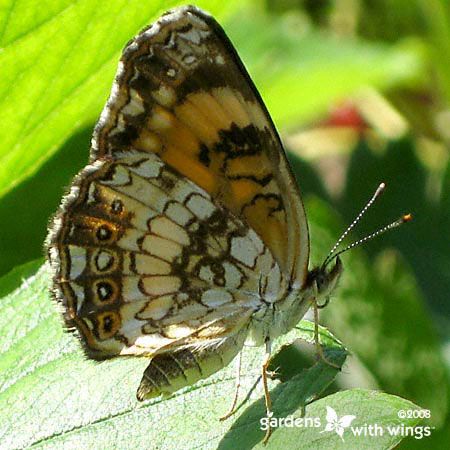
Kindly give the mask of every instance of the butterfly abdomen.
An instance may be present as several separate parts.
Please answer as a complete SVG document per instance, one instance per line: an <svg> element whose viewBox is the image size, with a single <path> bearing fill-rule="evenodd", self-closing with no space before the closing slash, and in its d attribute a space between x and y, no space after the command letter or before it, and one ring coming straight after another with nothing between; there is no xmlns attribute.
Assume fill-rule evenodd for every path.
<svg viewBox="0 0 450 450"><path fill-rule="evenodd" d="M204 379L228 365L241 349L247 333L246 328L236 335L224 338L215 343L200 347L196 346L182 349L178 351L158 354L153 357L150 363L144 372L141 382L136 395L138 400L141 401L162 395L167 396L180 389L186 386L192 385L199 380Z"/></svg>
<svg viewBox="0 0 450 450"><path fill-rule="evenodd" d="M140 402L145 399L156 397L162 394L169 394L185 386L190 384L189 379L197 380L202 378L202 368L191 350L186 349L175 353L166 353L158 355L154 357L145 371L137 393L137 398Z"/></svg>

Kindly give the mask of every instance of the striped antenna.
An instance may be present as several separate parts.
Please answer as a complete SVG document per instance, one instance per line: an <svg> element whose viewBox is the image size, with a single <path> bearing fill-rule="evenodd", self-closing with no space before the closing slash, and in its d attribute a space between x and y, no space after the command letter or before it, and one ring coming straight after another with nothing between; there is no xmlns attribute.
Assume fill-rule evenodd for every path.
<svg viewBox="0 0 450 450"><path fill-rule="evenodd" d="M378 236L383 234L388 231L396 228L403 224L412 220L412 214L406 214L393 222L358 240L350 244L337 252L336 251L339 246L349 233L360 221L367 211L384 190L386 186L385 183L381 183L378 187L373 195L350 225L339 238L329 253L321 267L324 268L334 259L343 253L364 243L369 241Z"/></svg>
<svg viewBox="0 0 450 450"><path fill-rule="evenodd" d="M350 244L333 255L331 259L327 258L328 260L326 264L328 264L331 260L336 258L343 253L364 243L369 241L378 236L383 234L388 231L396 228L403 224L412 220L412 214L406 214L401 217L395 221L368 235L363 238L356 241Z"/></svg>

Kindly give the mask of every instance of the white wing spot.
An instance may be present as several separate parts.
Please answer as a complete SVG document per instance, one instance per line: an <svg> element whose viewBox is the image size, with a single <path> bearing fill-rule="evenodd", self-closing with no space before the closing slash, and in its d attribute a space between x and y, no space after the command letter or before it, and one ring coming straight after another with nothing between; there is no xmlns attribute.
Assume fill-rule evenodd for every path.
<svg viewBox="0 0 450 450"><path fill-rule="evenodd" d="M87 204L94 203L96 202L95 195L95 189L96 191L95 183L90 183L88 191L88 195Z"/></svg>
<svg viewBox="0 0 450 450"><path fill-rule="evenodd" d="M190 54L183 56L183 62L188 65L190 65L196 62L196 57L194 55Z"/></svg>
<svg viewBox="0 0 450 450"><path fill-rule="evenodd" d="M254 267L255 263L258 253L251 241L248 237L236 237L232 239L231 246L231 255L237 260L241 262L250 268Z"/></svg>
<svg viewBox="0 0 450 450"><path fill-rule="evenodd" d="M171 265L167 262L149 255L137 253L135 255L135 262L136 272L141 275L168 275L171 271Z"/></svg>
<svg viewBox="0 0 450 450"><path fill-rule="evenodd" d="M130 171L131 171L143 177L148 178L157 178L160 174L161 169L162 165L161 162L149 160L145 160L147 161L143 162L136 167L130 167Z"/></svg>
<svg viewBox="0 0 450 450"><path fill-rule="evenodd" d="M177 257L181 255L182 251L182 246L178 243L163 238L158 236L152 235L147 235L144 239L142 246L143 250L144 250L153 255L163 259L169 262L171 262Z"/></svg>
<svg viewBox="0 0 450 450"><path fill-rule="evenodd" d="M199 219L204 220L210 217L216 208L212 202L200 195L196 194L191 196L186 205Z"/></svg>
<svg viewBox="0 0 450 450"><path fill-rule="evenodd" d="M214 284L214 274L211 269L209 265L208 266L204 265L206 266L202 266L199 272L199 276L202 280L207 282L211 284Z"/></svg>
<svg viewBox="0 0 450 450"><path fill-rule="evenodd" d="M160 296L166 294L173 293L178 291L181 285L181 281L179 277L173 276L150 276L146 277L143 277L142 280L143 287L146 293L150 295Z"/></svg>
<svg viewBox="0 0 450 450"><path fill-rule="evenodd" d="M165 212L166 216L179 225L183 226L187 224L193 217L191 213L182 205L178 203L170 203L167 207Z"/></svg>
<svg viewBox="0 0 450 450"><path fill-rule="evenodd" d="M173 296L169 295L166 295L149 301L145 308L137 314L137 318L146 320L150 319L155 320L159 320L166 316L170 309L173 305Z"/></svg>
<svg viewBox="0 0 450 450"><path fill-rule="evenodd" d="M70 285L73 291L76 298L76 304L77 312L79 312L80 311L85 299L84 287L72 282Z"/></svg>
<svg viewBox="0 0 450 450"><path fill-rule="evenodd" d="M216 56L215 61L217 64L222 65L226 62L225 61L222 55L220 55L220 54Z"/></svg>
<svg viewBox="0 0 450 450"><path fill-rule="evenodd" d="M69 245L68 247L70 255L70 275L69 275L71 279L75 279L82 273L86 266L86 249L76 246Z"/></svg>
<svg viewBox="0 0 450 450"><path fill-rule="evenodd" d="M233 301L233 297L229 292L222 289L212 289L205 291L202 295L202 300L201 300L203 304L209 307L215 308L226 303Z"/></svg>
<svg viewBox="0 0 450 450"><path fill-rule="evenodd" d="M236 289L241 285L242 279L242 275L238 268L234 265L230 263L226 260L223 264L223 266L225 270L225 284L227 288L232 289Z"/></svg>
<svg viewBox="0 0 450 450"><path fill-rule="evenodd" d="M168 108L172 107L175 103L177 99L174 89L167 85L162 84L157 91L153 91L152 94L153 98L161 105Z"/></svg>
<svg viewBox="0 0 450 450"><path fill-rule="evenodd" d="M265 292L265 300L269 302L273 302L277 301L281 288L281 283L282 279L280 269L278 265L279 264L275 264L268 274L266 278L267 282Z"/></svg>
<svg viewBox="0 0 450 450"><path fill-rule="evenodd" d="M153 219L152 219L149 225L151 232L164 238L177 242L182 245L185 246L189 245L190 239L188 233L179 225L174 222L168 218L163 216L159 216Z"/></svg>
<svg viewBox="0 0 450 450"><path fill-rule="evenodd" d="M124 114L132 116L136 116L144 112L145 112L145 107L144 109L143 103L139 96L135 95L131 95L129 103L127 103L121 110L122 114ZM134 90L130 90L130 92L132 91Z"/></svg>
<svg viewBox="0 0 450 450"><path fill-rule="evenodd" d="M96 269L99 271L103 271L111 266L112 263L114 258L113 257L109 252L105 251L100 251L97 256L96 259Z"/></svg>

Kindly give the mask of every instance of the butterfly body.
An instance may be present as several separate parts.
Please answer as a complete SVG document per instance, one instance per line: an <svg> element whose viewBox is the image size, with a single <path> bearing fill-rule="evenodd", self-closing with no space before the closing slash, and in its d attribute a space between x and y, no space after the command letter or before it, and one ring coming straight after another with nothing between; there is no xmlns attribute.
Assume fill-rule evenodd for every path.
<svg viewBox="0 0 450 450"><path fill-rule="evenodd" d="M50 227L47 243L49 259L53 275L53 294L61 307L66 326L77 331L87 356L98 360L124 355L150 357L150 362L137 393L139 400L173 392L215 372L229 363L245 344L264 345L294 327L312 304L334 287L342 270L340 263L328 272L324 268L308 273L309 243L307 223L300 195L273 124L255 88L230 42L220 27L211 17L194 7L183 7L168 13L129 42L123 54L110 98L95 129L92 143L90 163L75 179Z"/></svg>

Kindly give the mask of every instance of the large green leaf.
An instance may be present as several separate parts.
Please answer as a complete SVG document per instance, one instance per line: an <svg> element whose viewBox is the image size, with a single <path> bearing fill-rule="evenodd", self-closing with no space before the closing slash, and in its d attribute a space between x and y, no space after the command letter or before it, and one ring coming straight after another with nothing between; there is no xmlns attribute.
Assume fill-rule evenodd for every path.
<svg viewBox="0 0 450 450"><path fill-rule="evenodd" d="M79 449L106 448L214 448L234 420L219 423L218 418L224 414L234 394L234 367L229 367L166 400L157 399L141 404L135 400L135 392L148 360L144 358L118 358L100 363L86 360L75 338L70 334L64 332L59 315L48 294L49 277L45 265L36 275L24 281L22 285L0 300L0 440L3 448L15 448L33 445L37 447L60 448L72 445ZM282 384L273 390L274 410L277 414L286 415L317 396L335 377L337 370L320 360L317 364L293 377L295 384L290 387L290 382ZM247 391L258 377L264 350L248 348L244 352L242 373L243 393ZM255 444L264 436L257 423L265 413L261 399L246 409L238 419L238 424L246 429L247 436L255 436ZM326 355L333 362L341 366L347 353L340 343L325 330L321 329L321 340L326 346ZM301 326L279 340L276 347L299 337L312 341L312 324L301 321ZM11 285L11 276L0 281L0 289L6 284ZM259 384L252 398L262 396ZM230 430L229 435L234 439L235 433ZM28 265L22 270L30 271Z"/></svg>
<svg viewBox="0 0 450 450"><path fill-rule="evenodd" d="M259 388L252 397L261 398L246 408L237 419L221 423L216 419L225 411L234 391L234 368L230 367L164 401L158 399L139 405L134 398L135 390L147 361L137 358L117 359L100 363L85 360L74 337L64 332L56 309L48 297L48 275L45 267L35 276L28 279L18 288L0 300L0 404L0 440L7 449L32 445L37 447L56 448L71 446L78 448L172 448L176 447L185 448L251 448L261 440L263 434L259 426L264 410ZM411 403L398 399L367 394L365 402L357 391L348 393L347 402L338 397L326 398L320 409L312 409L315 404L306 405L324 390L335 376L336 370L322 362L308 369L291 374L289 381L272 388L275 418L296 415L306 407L307 415L323 417L325 404L333 407L340 414L352 414L385 424L395 424L394 409L414 408ZM243 363L243 392L248 391L258 376L263 355L261 349L245 349ZM321 336L327 347L327 358L341 365L345 358L345 352L337 341L322 328ZM302 322L299 330L295 330L280 340L279 345L299 337L312 341L311 323ZM312 437L307 433L301 439L313 445L316 439L338 446L335 435L323 434ZM322 213L322 223L328 228L333 228L321 205L309 201L308 206L314 205L314 220ZM14 276L9 275L0 280L0 292L5 292L19 276L21 270L16 270ZM314 240L320 242L319 249L326 243L328 237L321 236L321 229L313 225L312 232ZM398 439L388 440L371 441L375 448L390 448ZM277 440L300 439L279 437L281 430L276 432L270 445L277 449ZM23 274L28 274L31 266L25 266ZM370 395L375 403L370 407ZM372 340L364 340L369 347ZM355 404L364 405L355 410ZM356 326L349 320L349 327Z"/></svg>
<svg viewBox="0 0 450 450"><path fill-rule="evenodd" d="M87 0L54 2L47 8L48 1L25 0L12 3L0 13L0 24L3 23L3 50L0 54L0 63L5 69L0 84L0 110L2 114L2 128L0 132L0 194L11 189L39 168L70 135L96 118L107 96L121 48L139 29L150 22L161 12L180 2L152 2L113 0L107 2L92 2ZM275 118L284 122L323 111L330 102L352 92L363 85L370 84L385 87L417 77L422 71L422 58L415 47L403 46L397 48L353 42L338 43L317 33L305 33L284 20L265 15L248 7L230 22L222 21L244 57L263 92ZM197 2L220 19L237 8L237 1L223 3L215 0ZM250 0L245 3L239 2L241 8L249 4Z"/></svg>
<svg viewBox="0 0 450 450"><path fill-rule="evenodd" d="M336 375L336 369L321 360L313 366L300 372L297 366L297 373L290 378L288 382L278 385L271 393L273 417L287 417L299 409L304 409L308 403L316 399L319 394L329 385ZM264 438L265 432L259 427L260 419L265 416L265 404L262 398L247 409L235 422L231 428L221 441L219 446L219 450L232 450L236 448L242 450L251 449ZM328 361L342 368L347 354L338 341L322 329L320 340L326 347L325 356ZM313 344L313 323L302 320L297 328L298 329L291 334ZM289 349L283 346L281 350L275 358ZM284 336L283 341L290 340ZM277 369L275 365L276 372L284 369Z"/></svg>
<svg viewBox="0 0 450 450"><path fill-rule="evenodd" d="M355 389L337 393L322 399L308 406L305 416L302 408L293 414L293 418L320 418L319 427L285 427L277 429L266 447L259 445L255 447L261 450L265 448L269 450L290 449L299 449L306 450L321 449L346 450L350 449L367 450L381 450L394 448L405 436L405 427L411 427L419 438L428 437L433 430L428 424L425 432L423 426L416 426L421 419L416 418L404 419L399 418L399 412L419 410L417 406L408 401L398 397L374 391ZM356 416L349 427L345 428L342 438L333 430L324 432L327 410L330 406L336 412L339 419L346 415ZM363 435L371 428L374 435Z"/></svg>
<svg viewBox="0 0 450 450"><path fill-rule="evenodd" d="M75 131L95 120L106 100L121 49L131 37L165 10L182 2L174 0L168 1L110 0L106 2L93 2L89 0L74 0L44 1L30 0L10 1L0 12L2 50L0 54L0 64L3 69L0 84L0 109L2 117L2 126L0 130L0 194L9 190L36 170ZM197 2L220 18L237 7L237 1L222 2L211 0Z"/></svg>
<svg viewBox="0 0 450 450"><path fill-rule="evenodd" d="M8 93L0 101L2 124L0 131L0 194L0 212L4 237L0 242L0 275L18 264L39 257L48 219L55 210L64 188L72 177L87 162L91 130L110 89L120 50L124 44L143 24L151 22L162 10L177 2L162 3L115 0L97 5L87 1L57 3L46 9L40 2L24 1L14 3L9 15L4 53L0 53L0 62L8 56L14 63L3 64L7 76L0 78L0 89ZM423 62L415 46L387 46L352 40L337 42L330 36L292 21L292 17L271 16L247 5L254 1L223 3L205 0L199 4L215 14L231 37L268 105L277 125L282 128L296 120L308 120L324 111L336 100L368 84L384 88L403 83L420 75ZM42 54L36 63L23 66L39 50ZM246 5L246 9L230 16L229 12ZM22 48L23 42L29 42L32 52ZM305 189L304 173L300 173L300 179ZM19 53L25 61L20 66ZM109 32L115 20L114 33ZM15 245L26 240L28 245Z"/></svg>

